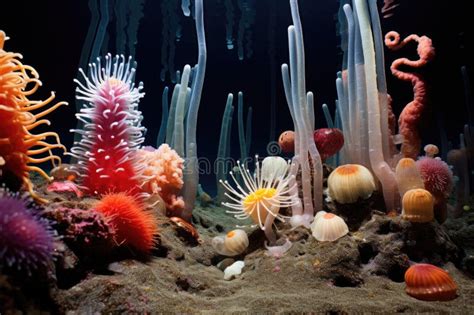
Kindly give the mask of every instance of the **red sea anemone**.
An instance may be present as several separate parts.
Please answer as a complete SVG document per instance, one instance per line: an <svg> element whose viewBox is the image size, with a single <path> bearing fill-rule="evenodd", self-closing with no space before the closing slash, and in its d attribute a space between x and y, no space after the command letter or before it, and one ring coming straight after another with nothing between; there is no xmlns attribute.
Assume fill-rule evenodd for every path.
<svg viewBox="0 0 474 315"><path fill-rule="evenodd" d="M337 153L341 149L344 144L344 138L343 134L340 129L334 128L322 128L314 131L314 139L315 143L323 161Z"/></svg>
<svg viewBox="0 0 474 315"><path fill-rule="evenodd" d="M158 232L157 220L152 213L145 211L144 206L134 197L122 192L123 193L116 193L106 194L95 206L95 210L103 214L108 222L112 227L114 231L116 243L120 245L127 245L143 253L149 253L153 248L155 244L155 237Z"/></svg>
<svg viewBox="0 0 474 315"><path fill-rule="evenodd" d="M54 249L53 245L54 241L54 234L47 221L39 217L31 200L21 196L17 193L9 193L0 189L0 267L8 267L15 268L19 270L25 270L29 273L41 267L47 266L52 263Z"/></svg>

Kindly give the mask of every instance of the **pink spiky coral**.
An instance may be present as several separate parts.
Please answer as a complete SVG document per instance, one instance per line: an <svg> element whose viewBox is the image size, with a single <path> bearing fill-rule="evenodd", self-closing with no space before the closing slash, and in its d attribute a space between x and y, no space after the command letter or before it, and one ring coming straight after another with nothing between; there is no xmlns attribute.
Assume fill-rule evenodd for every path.
<svg viewBox="0 0 474 315"><path fill-rule="evenodd" d="M171 149L168 144L163 144L157 149L148 146L136 152L136 157L144 167L143 174L145 179L141 187L146 192L150 194L159 194L165 203L168 210L174 212L184 209L184 202L182 198L178 196L183 186L183 174L184 160L177 154L175 150Z"/></svg>
<svg viewBox="0 0 474 315"><path fill-rule="evenodd" d="M143 135L144 128L140 125L143 117L138 109L138 102L143 96L141 82L137 87L134 82L135 68L130 57L127 62L124 57L117 56L112 60L110 54L105 57L105 68L101 67L100 58L97 59L97 65L91 63L89 77L81 70L85 83L75 80L78 85L76 98L87 102L76 117L84 123L84 130L71 130L82 135L82 140L71 149L71 154L79 160L78 164L75 168L82 180L81 184L91 194L103 194L111 192L127 192L134 193L138 192L141 175L133 154L144 140Z"/></svg>
<svg viewBox="0 0 474 315"><path fill-rule="evenodd" d="M392 74L399 79L404 81L408 81L412 83L414 92L414 99L406 105L399 117L399 131L403 138L401 150L404 157L409 157L414 159L418 156L421 146L421 142L418 129L422 114L427 102L427 87L425 82L420 74L404 72L398 69L403 66L416 68L422 67L434 59L435 51L431 39L425 36L411 35L402 40L397 32L391 31L385 35L385 43L387 47L393 50L397 50L403 47L411 41L417 42L417 52L419 56L418 60L413 61L406 58L401 58L394 61L391 66Z"/></svg>

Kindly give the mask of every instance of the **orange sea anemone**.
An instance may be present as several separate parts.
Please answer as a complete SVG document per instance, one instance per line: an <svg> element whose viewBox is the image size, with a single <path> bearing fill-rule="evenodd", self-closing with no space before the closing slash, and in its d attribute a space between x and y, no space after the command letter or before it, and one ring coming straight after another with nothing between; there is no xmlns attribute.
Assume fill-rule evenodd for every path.
<svg viewBox="0 0 474 315"><path fill-rule="evenodd" d="M122 192L107 194L95 205L95 210L102 213L114 230L116 243L120 245L127 245L143 253L149 253L153 248L155 244L155 238L158 233L158 226L157 221L153 214L145 210L143 204L135 197Z"/></svg>
<svg viewBox="0 0 474 315"><path fill-rule="evenodd" d="M21 54L3 51L4 42L8 39L3 31L0 31L0 119L1 123L0 130L0 155L2 162L0 166L0 180L12 189L17 190L21 188L28 190L31 195L39 201L45 202L46 200L39 198L33 190L33 186L29 178L29 171L35 171L50 181L50 177L40 168L30 164L37 164L49 161L60 164L61 159L52 153L53 149L66 149L60 142L58 134L53 132L46 132L32 135L31 130L40 125L50 125L50 120L40 119L62 105L67 105L67 102L60 102L46 109L35 114L33 112L49 105L55 97L54 93L47 99L43 101L32 101L27 98L38 90L41 84L38 73L30 66L24 65L20 62ZM55 138L55 142L51 144L44 140L49 137Z"/></svg>

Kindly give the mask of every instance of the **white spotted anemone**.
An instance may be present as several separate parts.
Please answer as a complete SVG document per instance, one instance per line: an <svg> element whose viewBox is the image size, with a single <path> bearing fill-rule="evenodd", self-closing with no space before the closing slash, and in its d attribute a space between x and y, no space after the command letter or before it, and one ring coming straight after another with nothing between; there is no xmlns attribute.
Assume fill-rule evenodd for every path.
<svg viewBox="0 0 474 315"><path fill-rule="evenodd" d="M243 219L251 218L254 223L259 225L264 232L271 244L276 241L275 235L272 229L272 225L275 219L284 222L286 217L278 213L280 209L294 205L297 199L294 195L297 191L294 187L290 186L292 175L287 171L284 172L278 171L266 175L264 180L262 176L262 170L258 161L258 156L256 156L255 171L252 176L249 169L244 164L237 161L238 168L241 175L241 181L237 180L233 172L229 172L237 188L233 188L228 181L220 181L227 191L225 194L229 201L221 203L226 207L231 209L226 212L232 214L238 219Z"/></svg>

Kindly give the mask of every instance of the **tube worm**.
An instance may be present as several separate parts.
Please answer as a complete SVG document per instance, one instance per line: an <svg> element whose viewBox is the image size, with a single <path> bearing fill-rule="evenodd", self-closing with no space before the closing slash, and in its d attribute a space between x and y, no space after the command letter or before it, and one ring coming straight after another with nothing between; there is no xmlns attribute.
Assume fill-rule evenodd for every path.
<svg viewBox="0 0 474 315"><path fill-rule="evenodd" d="M245 160L248 156L248 152L246 144L246 139L244 130L243 111L243 93L239 91L238 96L238 127L239 139L241 162L245 164Z"/></svg>
<svg viewBox="0 0 474 315"><path fill-rule="evenodd" d="M368 130L369 142L369 157L371 168L381 183L385 202L388 211L396 210L398 207L396 200L398 200L396 182L394 174L389 164L384 160L383 151L383 142L381 128L379 94L377 89L376 70L376 65L373 36L370 21L369 13L366 0L355 0L355 5L359 23L361 36L364 61L365 78L367 98Z"/></svg>
<svg viewBox="0 0 474 315"><path fill-rule="evenodd" d="M397 50L403 47L410 42L413 41L417 43L417 52L419 56L418 60L413 61L406 58L401 58L394 61L391 66L392 74L400 80L411 82L413 86L414 95L414 99L404 107L399 117L399 132L403 137L403 141L401 149L403 156L415 159L419 154L421 146L421 141L418 128L423 112L427 102L427 85L420 74L404 72L398 69L403 66L407 66L415 68L419 68L424 66L429 62L433 60L435 56L435 51L432 45L431 39L425 36L411 35L402 40L397 32L391 31L385 35L385 43L387 47L393 50Z"/></svg>
<svg viewBox="0 0 474 315"><path fill-rule="evenodd" d="M144 95L142 82L136 87L134 79L136 69L130 58L126 61L124 56L116 56L113 61L110 54L105 57L105 65L102 69L101 58L89 66L89 77L80 69L84 83L76 79L74 80L78 86L76 90L76 98L85 102L80 112L75 116L84 123L84 130L70 130L77 133L83 137L71 150L71 155L78 159L78 164L73 167L81 178L83 188L92 194L102 195L111 192L123 192L138 193L141 176L141 170L134 158L134 153L144 141L143 133L146 129L140 125L143 117L138 109L138 102Z"/></svg>
<svg viewBox="0 0 474 315"><path fill-rule="evenodd" d="M195 5L195 24L198 42L198 63L196 66L196 74L193 83L189 108L187 116L186 135L186 171L184 175L184 182L183 197L185 201L185 208L180 216L185 220L190 221L196 198L197 191L197 187L199 183L196 131L200 101L203 88L207 59L207 54L205 34L204 23L204 13L203 0L196 0Z"/></svg>
<svg viewBox="0 0 474 315"><path fill-rule="evenodd" d="M155 147L159 147L163 142L164 144L166 137L166 130L169 112L169 101L168 96L169 92L169 88L166 86L163 91L162 98L162 114L160 127L159 132L157 138L157 146Z"/></svg>
<svg viewBox="0 0 474 315"><path fill-rule="evenodd" d="M47 201L39 197L33 190L33 185L29 178L29 172L37 172L48 181L52 180L40 167L33 165L51 161L55 165L61 163L61 158L53 154L53 149L62 149L66 151L65 147L61 144L58 134L53 132L45 132L37 134L30 133L33 129L41 125L51 125L50 121L42 118L63 105L67 105L67 102L59 102L47 108L55 97L54 91L45 101L30 101L29 96L35 93L42 84L35 69L21 63L22 54L4 51L4 44L8 37L0 30L0 151L0 181L14 190L25 189L38 201L45 202ZM51 137L55 139L55 143L49 143L45 140Z"/></svg>
<svg viewBox="0 0 474 315"><path fill-rule="evenodd" d="M217 155L216 166L216 176L217 192L217 196L218 202L222 202L224 197L225 190L220 183L221 179L223 182L226 178L226 174L225 172L227 160L226 162L227 155L226 157L227 142L228 140L227 134L229 129L229 125L231 117L231 113L233 109L233 94L229 93L227 99L221 125L220 137Z"/></svg>
<svg viewBox="0 0 474 315"><path fill-rule="evenodd" d="M302 29L297 0L290 0L290 4L293 23L288 29L289 52L290 58L290 68L287 64L282 65L282 73L286 98L295 127L295 155L294 162L299 167L291 167L292 176L296 176L296 172L301 168L301 183L303 194L303 199L302 203L304 211L300 214L301 208L299 202L293 209L292 225L304 225L308 227L313 218L315 209L318 211L322 209L322 164L321 159L314 142L312 126L314 119L310 117L311 113L308 107L308 98L311 99L311 94L306 94L305 77L304 46ZM309 162L308 155L311 160Z"/></svg>
<svg viewBox="0 0 474 315"><path fill-rule="evenodd" d="M186 107L186 98L188 90L189 78L190 80L191 67L188 65L186 65L183 70L183 74L181 78L180 91L178 95L176 109L174 126L174 130L173 147L179 156L183 158L185 151L184 126L184 119Z"/></svg>

